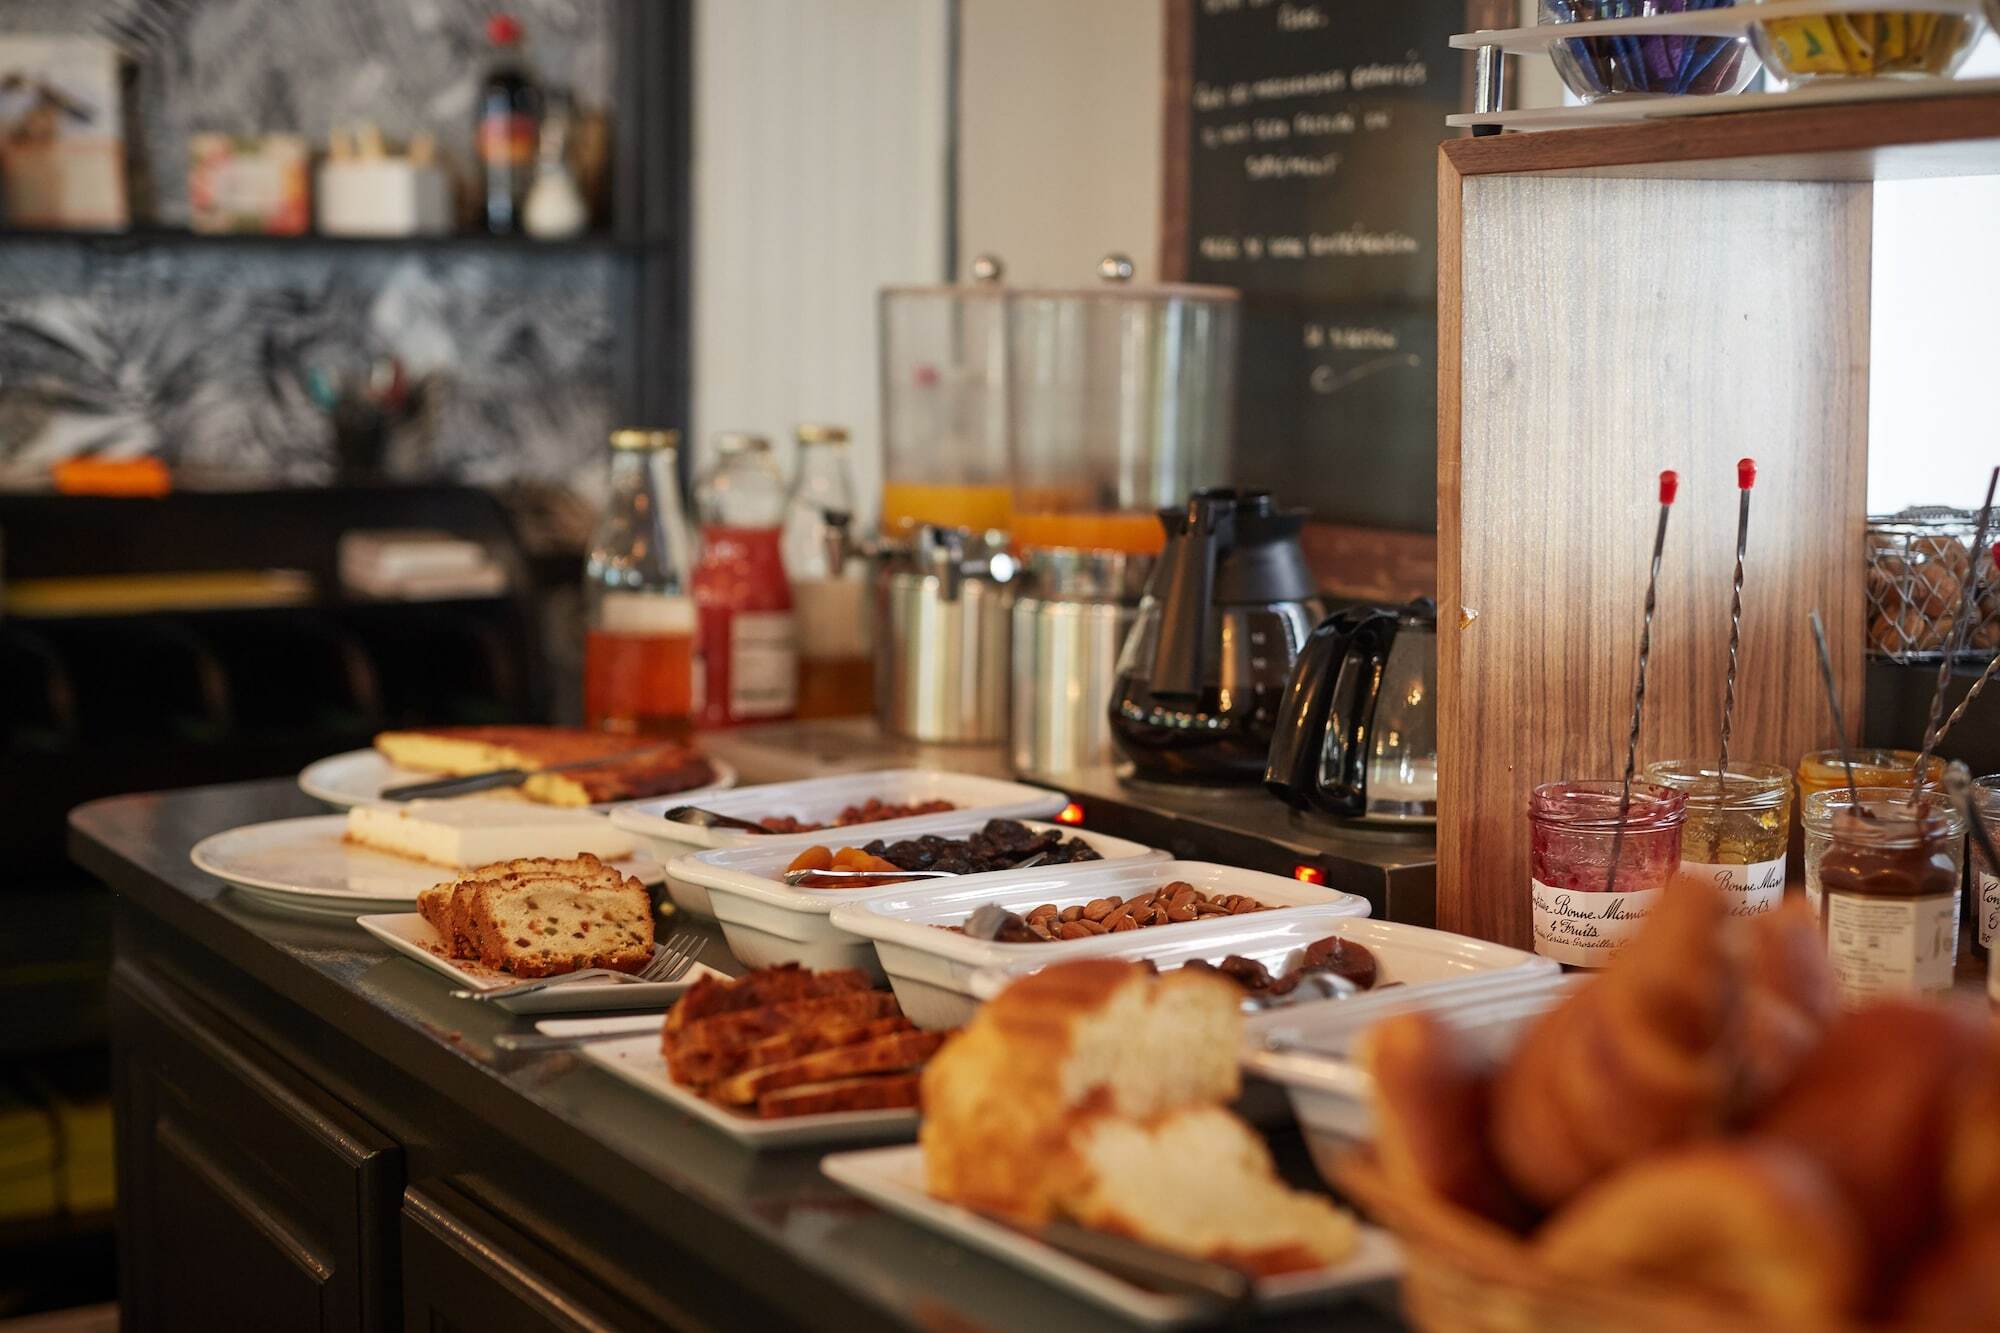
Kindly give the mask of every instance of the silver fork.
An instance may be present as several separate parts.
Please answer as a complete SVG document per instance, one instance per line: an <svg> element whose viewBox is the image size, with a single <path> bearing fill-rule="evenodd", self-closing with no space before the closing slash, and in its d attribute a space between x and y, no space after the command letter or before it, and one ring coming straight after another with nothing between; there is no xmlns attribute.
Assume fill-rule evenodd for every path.
<svg viewBox="0 0 2000 1333"><path fill-rule="evenodd" d="M636 982L669 983L680 980L694 967L704 938L696 931L679 931L656 949L653 959L638 973L629 973L602 968L582 970L486 990L458 989L451 992L452 997L484 1002L521 996L559 985L588 980L611 980L616 984Z"/></svg>

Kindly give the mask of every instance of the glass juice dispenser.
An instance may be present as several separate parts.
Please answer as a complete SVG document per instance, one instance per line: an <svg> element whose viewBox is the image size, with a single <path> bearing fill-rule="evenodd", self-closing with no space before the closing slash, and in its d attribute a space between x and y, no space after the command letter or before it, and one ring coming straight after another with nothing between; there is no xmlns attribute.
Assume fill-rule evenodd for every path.
<svg viewBox="0 0 2000 1333"><path fill-rule="evenodd" d="M890 733L923 743L993 744L1006 738L1009 618L1015 563L1011 553L1006 305L999 261L983 256L973 264L974 283L959 286L887 288L880 300L884 474L880 541L873 549L877 625L876 694L881 723Z"/></svg>
<svg viewBox="0 0 2000 1333"><path fill-rule="evenodd" d="M1115 756L1108 711L1119 655L1166 537L1160 510L1182 510L1193 492L1223 483L1232 443L1240 294L1225 287L1132 284L1132 261L1112 254L1099 263L1100 286L1079 290L1013 291L1008 296L1009 394L1013 465L1013 539L1024 566L1013 611L1012 760L1021 773L1050 776L1113 761Z"/></svg>

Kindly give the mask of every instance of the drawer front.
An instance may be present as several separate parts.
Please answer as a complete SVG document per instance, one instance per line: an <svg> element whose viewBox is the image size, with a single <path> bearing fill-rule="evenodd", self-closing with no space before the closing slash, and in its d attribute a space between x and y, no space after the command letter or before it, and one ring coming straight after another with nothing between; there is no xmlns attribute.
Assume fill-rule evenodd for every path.
<svg viewBox="0 0 2000 1333"><path fill-rule="evenodd" d="M394 1328L397 1276L393 1220L405 1170L400 1148L214 1011L127 960L114 969L112 992L114 1078L118 1119L121 1273L124 1328L142 1333L252 1328L271 1333L367 1333Z"/></svg>
<svg viewBox="0 0 2000 1333"><path fill-rule="evenodd" d="M401 1217L405 1333L486 1333L503 1329L513 1333L608 1333L655 1325L620 1307L560 1261L471 1201L441 1185L407 1190Z"/></svg>

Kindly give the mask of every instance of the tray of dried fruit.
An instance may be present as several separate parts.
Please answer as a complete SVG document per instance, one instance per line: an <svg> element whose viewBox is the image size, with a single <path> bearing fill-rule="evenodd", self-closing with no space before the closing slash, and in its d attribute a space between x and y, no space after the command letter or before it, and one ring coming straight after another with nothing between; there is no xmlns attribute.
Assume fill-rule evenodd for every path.
<svg viewBox="0 0 2000 1333"><path fill-rule="evenodd" d="M910 1017L922 1026L955 1026L967 1020L979 1003L972 980L983 969L1026 964L1029 970L1068 958L1097 956L1120 939L1142 940L1155 949L1234 938L1253 917L1264 927L1310 922L1300 945L1328 934L1334 920L1368 915L1365 899L1286 877L1206 862L1155 861L1079 866L926 888L907 886L835 908L833 926L872 941L881 967ZM996 938L976 938L965 930L977 910L990 906L1017 919Z"/></svg>
<svg viewBox="0 0 2000 1333"><path fill-rule="evenodd" d="M646 840L662 864L691 851L738 846L767 837L839 830L843 838L853 828L865 839L899 829L904 821L949 813L1023 819L1052 817L1068 803L1063 793L1022 783L932 769L902 768L749 786L698 798L661 797L615 807L610 813L615 825ZM765 833L667 820L664 811L692 803L707 811L764 825ZM708 914L705 893L696 886L684 886L699 896L699 902L675 900L682 908Z"/></svg>
<svg viewBox="0 0 2000 1333"><path fill-rule="evenodd" d="M678 903L685 884L703 889L734 955L755 967L795 962L812 967L855 967L881 975L873 945L866 939L832 924L836 907L898 890L897 870L955 872L966 885L1039 881L1075 861L1163 860L1166 854L1134 842L1051 823L990 818L971 811L908 821L884 838L864 828L775 838L741 847L688 854L667 863L667 885ZM789 886L782 877L790 867L831 863L846 852L855 856L839 864L881 864L879 877L815 886ZM1040 856L1038 867L1013 868Z"/></svg>

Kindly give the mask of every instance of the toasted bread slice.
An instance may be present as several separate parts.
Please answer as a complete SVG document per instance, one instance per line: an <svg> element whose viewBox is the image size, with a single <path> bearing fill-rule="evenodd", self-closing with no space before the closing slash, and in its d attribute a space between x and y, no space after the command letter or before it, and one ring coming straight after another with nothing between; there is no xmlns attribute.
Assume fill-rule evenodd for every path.
<svg viewBox="0 0 2000 1333"><path fill-rule="evenodd" d="M677 1082L700 1088L747 1069L775 1064L819 1051L850 1045L914 1029L914 1024L901 1014L859 1022L836 1015L752 1042L727 1047L700 1047L678 1052L669 1059L670 1073Z"/></svg>
<svg viewBox="0 0 2000 1333"><path fill-rule="evenodd" d="M812 973L794 962L779 966L762 969L734 979L704 976L681 997L667 1016L664 1029L670 1033L679 1031L695 1021L718 1014L873 988L867 974L854 969Z"/></svg>
<svg viewBox="0 0 2000 1333"><path fill-rule="evenodd" d="M916 1067L937 1050L948 1033L933 1031L909 1031L823 1051L742 1072L716 1085L711 1095L724 1103L740 1105L758 1101L764 1094L799 1085L836 1080L860 1074L897 1071Z"/></svg>
<svg viewBox="0 0 2000 1333"><path fill-rule="evenodd" d="M772 1119L805 1115L917 1107L921 1075L913 1071L888 1074L868 1075L820 1083L807 1084L765 1094L758 1100L758 1112L761 1118Z"/></svg>

